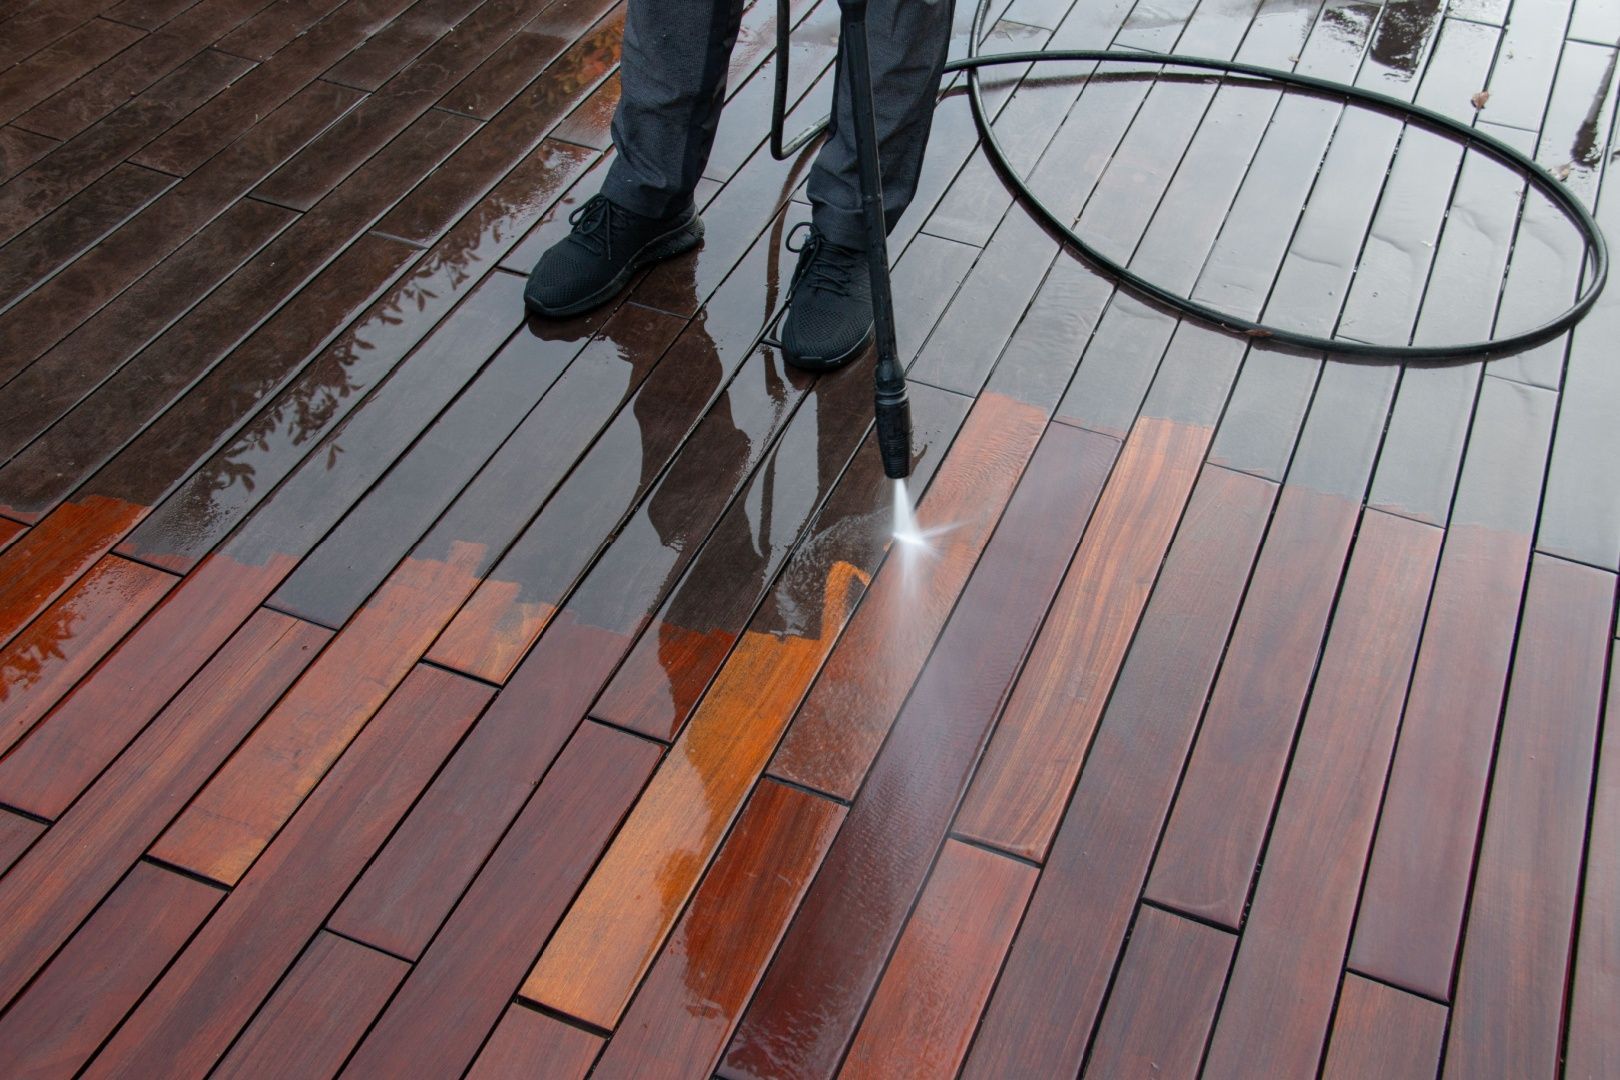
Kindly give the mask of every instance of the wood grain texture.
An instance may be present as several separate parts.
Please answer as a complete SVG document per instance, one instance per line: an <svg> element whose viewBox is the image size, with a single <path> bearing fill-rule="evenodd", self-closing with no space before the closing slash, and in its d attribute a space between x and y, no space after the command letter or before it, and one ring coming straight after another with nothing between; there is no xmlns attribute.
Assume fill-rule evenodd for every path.
<svg viewBox="0 0 1620 1080"><path fill-rule="evenodd" d="M844 817L844 808L837 803L764 779L756 789L687 910L641 986L592 1076L634 1078L651 1075L711 1075L734 1027Z"/></svg>
<svg viewBox="0 0 1620 1080"><path fill-rule="evenodd" d="M949 839L941 849L935 867L878 986L838 1075L844 1077L952 1075L960 1064L1038 872L1034 867Z"/></svg>
<svg viewBox="0 0 1620 1080"><path fill-rule="evenodd" d="M1538 555L1531 571L1473 886L1448 1038L1444 1072L1449 1076L1510 1075L1528 1077L1558 1076L1570 950L1574 932L1582 851L1614 612L1614 574Z"/></svg>
<svg viewBox="0 0 1620 1080"><path fill-rule="evenodd" d="M403 961L325 932L318 934L278 988L238 1038L212 1076L235 1079L334 1076L409 970Z"/></svg>
<svg viewBox="0 0 1620 1080"><path fill-rule="evenodd" d="M1355 1080L1373 1076L1397 1080L1432 1080L1438 1071L1447 1017L1445 1006L1347 972L1341 990L1323 1072L1325 1080Z"/></svg>
<svg viewBox="0 0 1620 1080"><path fill-rule="evenodd" d="M421 1074L458 1076L477 1056L487 1033L495 1027L530 965L657 764L660 749L653 743L587 721L569 743L499 847L492 856L347 1067L346 1074L355 1077Z"/></svg>
<svg viewBox="0 0 1620 1080"><path fill-rule="evenodd" d="M956 827L964 835L1036 860L1043 859L1126 651L1196 477L1211 434L1206 427L1144 417L1132 432L1027 664L1022 673L965 802Z"/></svg>
<svg viewBox="0 0 1620 1080"><path fill-rule="evenodd" d="M94 663L132 628L177 583L174 575L110 555L93 565L90 570L5 647L0 653L0 754L12 747L90 670Z"/></svg>
<svg viewBox="0 0 1620 1080"><path fill-rule="evenodd" d="M1554 401L1547 391L1487 377L1440 567L1367 880L1350 959L1352 967L1378 978L1441 1000L1450 999L1452 974L1508 671L1513 650Z"/></svg>
<svg viewBox="0 0 1620 1080"><path fill-rule="evenodd" d="M1299 718L1302 713L1337 591L1339 577L1361 512L1355 501L1286 484L1278 497L1276 510L1164 835L1145 894L1162 904L1235 928L1239 923Z"/></svg>
<svg viewBox="0 0 1620 1080"><path fill-rule="evenodd" d="M1076 1074L1080 1070L1168 808L1276 491L1268 482L1211 466L1197 489L1092 749L968 1061L966 1074L980 1076Z"/></svg>
<svg viewBox="0 0 1620 1080"><path fill-rule="evenodd" d="M73 1075L92 1055L205 920L223 895L218 889L140 861L0 1020L0 1060L6 1061L8 1077L57 1077Z"/></svg>
<svg viewBox="0 0 1620 1080"><path fill-rule="evenodd" d="M1316 1070L1325 1043L1356 900L1411 669L1440 541L1438 529L1370 510L1364 515L1339 605L1296 750L1205 1066L1207 1076L1298 1075Z"/></svg>
<svg viewBox="0 0 1620 1080"><path fill-rule="evenodd" d="M303 947L487 701L489 689L447 672L425 669L403 687L284 829L94 1062L88 1076L142 1076L160 1072L202 1072L212 1067L296 960Z"/></svg>
<svg viewBox="0 0 1620 1080"><path fill-rule="evenodd" d="M723 1072L733 1076L768 1074L776 1070L830 1073L836 1069L939 849L994 719L1102 488L1116 445L1098 435L1052 431L1038 448L935 651L883 745L844 826L728 1051ZM985 646L987 624L996 630L994 649ZM958 451L971 454L973 443L958 442ZM1053 484L1066 486L1062 496L1052 497ZM903 569L926 573L926 564ZM892 620L903 605L883 614Z"/></svg>
<svg viewBox="0 0 1620 1080"><path fill-rule="evenodd" d="M559 1080L584 1080L603 1043L602 1038L520 1004L512 1004L468 1072L468 1080L525 1080L540 1075Z"/></svg>
<svg viewBox="0 0 1620 1080"><path fill-rule="evenodd" d="M818 519L797 566L788 570L746 633L524 985L524 996L603 1027L614 1026L633 990L657 952L823 661L832 649L888 545L887 483L869 438ZM926 452L953 434L962 416L960 399L945 394L913 396L916 447Z"/></svg>
<svg viewBox="0 0 1620 1080"><path fill-rule="evenodd" d="M1083 1075L1099 1078L1137 1076L1196 1078L1236 942L1232 934L1144 905L1138 915Z"/></svg>
<svg viewBox="0 0 1620 1080"><path fill-rule="evenodd" d="M1620 1005L1620 678L1620 659L1610 665L1610 687L1592 806L1592 817L1583 882L1579 937L1574 956L1574 976L1569 1012L1565 1075L1578 1080L1596 1080L1620 1070L1620 1028L1611 1021Z"/></svg>
<svg viewBox="0 0 1620 1080"><path fill-rule="evenodd" d="M56 822L39 844L0 881L0 998L8 1001L96 907L184 804L308 663L327 636L324 631L277 614L264 613L250 621L151 725ZM50 777L52 765L26 753L38 736L7 760L33 769L30 775ZM65 772L76 757L72 743L52 743Z"/></svg>
<svg viewBox="0 0 1620 1080"><path fill-rule="evenodd" d="M44 824L8 810L0 810L0 876L4 875L16 861L45 829Z"/></svg>
<svg viewBox="0 0 1620 1080"><path fill-rule="evenodd" d="M934 647L1037 447L1047 419L1041 410L998 395L988 395L963 427L961 447L975 447L971 467L948 469L938 478L916 520L920 531L938 533L925 554L908 553L886 574L881 574L817 680L773 762L775 774L849 800L853 795ZM1115 449L1106 440L1074 441L1057 438L1051 455L1080 447ZM1027 501L1008 531L1014 535L1040 526L1025 524L1034 508ZM1056 477L1043 469L1037 479L1047 498L1058 498ZM1091 466L1093 459L1076 452L1071 463ZM1089 509L1084 480L1077 503ZM1112 454L1100 457L1104 470ZM874 664L871 658L881 655L885 662Z"/></svg>

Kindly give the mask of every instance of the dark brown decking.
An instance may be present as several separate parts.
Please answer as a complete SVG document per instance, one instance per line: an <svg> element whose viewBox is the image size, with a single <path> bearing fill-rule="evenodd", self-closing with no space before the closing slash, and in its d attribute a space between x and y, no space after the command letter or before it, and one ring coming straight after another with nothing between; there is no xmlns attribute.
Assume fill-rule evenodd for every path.
<svg viewBox="0 0 1620 1080"><path fill-rule="evenodd" d="M623 4L594 0L17 0L0 11L0 1065L4 1076L927 1076L1606 1077L1620 1069L1620 687L1612 680L1620 540L1620 290L1571 335L1483 365L1351 364L1252 346L1119 293L1027 220L982 157L963 95L943 97L917 201L892 238L902 351L911 362L922 525L939 530L925 558L889 552L889 493L869 439L869 369L810 379L758 340L782 300L806 164L765 154L774 2L754 0L731 65L731 98L700 193L710 231L701 250L647 273L608 309L559 324L524 320L520 277L604 176ZM1001 138L1047 199L1151 278L1246 314L1367 340L1456 340L1522 328L1568 303L1582 270L1576 235L1505 170L1391 118L1250 83L1148 78L1117 65L1103 78L989 76ZM1610 0L1079 0L1003 3L989 49L1116 45L1236 57L1373 87L1472 121L1538 156L1620 237L1613 157L1620 8ZM829 87L837 4L799 0L791 125L819 113Z"/></svg>

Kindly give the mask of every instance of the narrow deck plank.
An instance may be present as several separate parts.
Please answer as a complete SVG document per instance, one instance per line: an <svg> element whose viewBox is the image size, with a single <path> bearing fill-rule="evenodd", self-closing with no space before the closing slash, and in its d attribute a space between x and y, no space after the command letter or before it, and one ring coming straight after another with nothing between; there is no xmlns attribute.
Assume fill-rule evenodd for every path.
<svg viewBox="0 0 1620 1080"><path fill-rule="evenodd" d="M469 1080L527 1080L541 1070L557 1080L585 1080L604 1042L597 1036L520 1004L512 1004L467 1074Z"/></svg>
<svg viewBox="0 0 1620 1080"><path fill-rule="evenodd" d="M9 1000L95 908L184 803L307 664L326 636L322 631L270 612L251 621L120 759L64 814L68 802L51 803L53 762L72 760L77 747L47 740L49 725L6 761L6 772L0 776L0 798L19 804L49 805L61 816L45 837L0 880L0 910L6 914L0 933L0 1000Z"/></svg>
<svg viewBox="0 0 1620 1080"><path fill-rule="evenodd" d="M1037 874L1031 866L952 840L943 844L936 865L888 965L838 1075L849 1078L952 1074L959 1067Z"/></svg>
<svg viewBox="0 0 1620 1080"><path fill-rule="evenodd" d="M0 753L11 750L90 669L97 658L125 635L177 582L173 575L112 555L100 561L0 652Z"/></svg>
<svg viewBox="0 0 1620 1080"><path fill-rule="evenodd" d="M0 182L8 181L57 147L57 141L27 130L8 125L0 128Z"/></svg>
<svg viewBox="0 0 1620 1080"><path fill-rule="evenodd" d="M1443 555L1369 871L1349 962L1359 971L1437 999L1448 1000L1490 764L1515 636L1554 404L1548 391L1487 377Z"/></svg>
<svg viewBox="0 0 1620 1080"><path fill-rule="evenodd" d="M1440 545L1439 529L1369 510L1364 518L1282 798L1205 1067L1209 1076L1294 1075L1316 1071L1325 1044L1357 896L1422 623L1423 611Z"/></svg>
<svg viewBox="0 0 1620 1080"><path fill-rule="evenodd" d="M757 787L684 916L651 969L593 1074L598 1077L638 1077L659 1073L670 1075L711 1075L739 1017L845 816L843 806L766 779Z"/></svg>
<svg viewBox="0 0 1620 1080"><path fill-rule="evenodd" d="M1083 1075L1097 1077L1150 1076L1167 1079L1197 1076L1236 942L1234 935L1145 905L1138 915Z"/></svg>
<svg viewBox="0 0 1620 1080"><path fill-rule="evenodd" d="M984 581L969 585L974 601L997 589L1006 590L992 606L961 609L885 741L845 825L728 1050L723 1072L727 1076L767 1075L781 1068L802 1074L831 1074L846 1050L936 856L1003 698L1093 508L1116 446L1092 434L1056 432L1039 446L980 563ZM890 570L911 575L918 590L929 586L930 565L901 563ZM900 597L880 608L875 588L864 609L878 612L879 625L892 625ZM1012 483L971 460L964 471L980 477L980 493L993 481ZM995 649L982 649L983 618L1007 634ZM985 454L972 421L957 446L965 453ZM1022 464L1016 443L997 448L1012 468ZM1068 489L1053 496L1054 484Z"/></svg>
<svg viewBox="0 0 1620 1080"><path fill-rule="evenodd" d="M1084 540L996 731L957 823L962 834L1032 859L1043 860L1094 731L1196 477L1211 435L1210 428L1145 417L1128 438Z"/></svg>
<svg viewBox="0 0 1620 1080"><path fill-rule="evenodd" d="M278 52L342 6L347 0L276 0L221 39L218 46L224 51L260 62L271 59Z"/></svg>
<svg viewBox="0 0 1620 1080"><path fill-rule="evenodd" d="M648 741L589 722L581 726L498 848L347 1067L346 1075L361 1077L414 1074L457 1075L474 1061L487 1033L497 1025L518 984L658 762L661 748Z"/></svg>
<svg viewBox="0 0 1620 1080"><path fill-rule="evenodd" d="M1614 574L1538 556L1531 571L1478 857L1447 1045L1446 1076L1508 1075L1545 1078L1559 1075L1569 958L1576 915L1584 837L1615 603Z"/></svg>
<svg viewBox="0 0 1620 1080"><path fill-rule="evenodd" d="M1323 1074L1326 1080L1354 1080L1374 1076L1397 1080L1431 1080L1438 1073L1447 1019L1447 1007L1348 972L1341 989Z"/></svg>
<svg viewBox="0 0 1620 1080"><path fill-rule="evenodd" d="M325 932L319 934L211 1075L232 1080L272 1080L287 1076L319 1077L334 1076L410 969L403 961Z"/></svg>
<svg viewBox="0 0 1620 1080"><path fill-rule="evenodd" d="M45 831L45 825L39 822L8 810L0 810L0 878L4 875L33 842Z"/></svg>
<svg viewBox="0 0 1620 1080"><path fill-rule="evenodd" d="M805 542L803 559L782 578L766 605L757 615L615 841L525 983L524 996L602 1026L612 1026L667 935L822 662L833 647L888 545L888 483L882 476L874 442L867 440ZM915 448L933 461L961 422L964 403L952 395L923 393L921 387L913 396ZM684 853L671 865L666 856Z"/></svg>
<svg viewBox="0 0 1620 1080"><path fill-rule="evenodd" d="M1254 559L1275 493L1267 481L1211 466L1197 489L1110 706L1097 732L1097 741L1049 857L969 1058L967 1076L1075 1074L1079 1072L1193 734ZM1176 678L1165 675L1168 657L1175 657Z"/></svg>
<svg viewBox="0 0 1620 1080"><path fill-rule="evenodd" d="M349 757L339 763L262 857L93 1062L87 1076L206 1071L216 1063L294 962L306 943L491 695L488 689L449 673L426 671L403 687ZM390 754L370 753L374 743L391 747Z"/></svg>
<svg viewBox="0 0 1620 1080"><path fill-rule="evenodd" d="M143 861L139 862L0 1020L0 1057L12 1078L70 1076L90 1058L221 900L222 891Z"/></svg>
<svg viewBox="0 0 1620 1080"><path fill-rule="evenodd" d="M1620 1069L1620 1029L1610 1021L1620 1003L1620 857L1620 714L1620 659L1610 665L1609 696L1594 788L1591 821L1583 880L1579 936L1574 955L1574 974L1569 1009L1565 1075L1578 1080L1597 1080Z"/></svg>
<svg viewBox="0 0 1620 1080"><path fill-rule="evenodd" d="M147 36L141 30L105 19L95 18L85 22L48 47L0 73L0 122L10 122L49 96L93 70Z"/></svg>
<svg viewBox="0 0 1620 1080"><path fill-rule="evenodd" d="M468 34L480 27L484 0L428 0L414 4L386 26L368 38L365 43L323 73L323 78L374 94L394 76L428 52L449 33Z"/></svg>

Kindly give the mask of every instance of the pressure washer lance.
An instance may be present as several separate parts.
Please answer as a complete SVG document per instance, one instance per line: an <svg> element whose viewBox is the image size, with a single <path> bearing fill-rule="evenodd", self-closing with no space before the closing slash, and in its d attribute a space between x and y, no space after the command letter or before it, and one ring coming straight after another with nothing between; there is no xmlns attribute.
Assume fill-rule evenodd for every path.
<svg viewBox="0 0 1620 1080"><path fill-rule="evenodd" d="M908 478L911 468L911 422L904 372L898 358L893 302L887 253L881 177L866 30L866 0L839 0L841 19L840 42L847 70L857 155L857 164L872 298L877 355L875 374L875 424L880 455L886 476L896 481Z"/></svg>

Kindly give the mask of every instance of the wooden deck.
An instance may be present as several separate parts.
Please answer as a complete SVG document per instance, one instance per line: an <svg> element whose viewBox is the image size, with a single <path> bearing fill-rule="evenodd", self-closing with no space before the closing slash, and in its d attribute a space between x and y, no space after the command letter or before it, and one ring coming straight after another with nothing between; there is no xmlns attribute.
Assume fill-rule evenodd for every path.
<svg viewBox="0 0 1620 1080"><path fill-rule="evenodd" d="M758 340L783 294L808 158L778 164L765 151L774 3L755 1L731 65L731 100L703 186L708 240L603 311L567 323L524 322L521 276L604 175L624 7L614 0L9 0L0 10L0 1031L4 1077L905 1077L1617 1077L1620 1067L1620 683L1612 682L1620 521L1620 285L1572 335L1483 364L1346 363L1271 349L1177 319L1114 288L1027 221L983 160L959 85L941 103L919 197L892 240L931 552L889 551L890 497L870 439L870 368L808 379ZM1392 118L1256 85L1114 67L993 81L998 130L1038 188L1111 253L1233 311L1372 342L1462 340L1537 323L1570 301L1582 273L1577 235L1506 170ZM989 48L1125 46L1234 57L1375 87L1480 124L1553 168L1620 240L1614 133L1620 2L1594 0L1010 0ZM833 0L796 2L795 122L820 114L838 14Z"/></svg>

